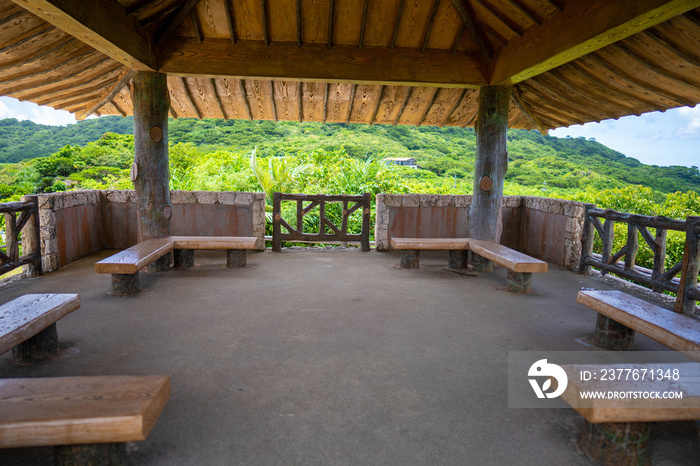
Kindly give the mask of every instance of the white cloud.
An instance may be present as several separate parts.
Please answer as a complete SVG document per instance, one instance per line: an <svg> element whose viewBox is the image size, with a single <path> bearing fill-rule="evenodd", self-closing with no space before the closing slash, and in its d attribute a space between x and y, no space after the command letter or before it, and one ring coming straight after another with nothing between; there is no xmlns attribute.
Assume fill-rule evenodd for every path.
<svg viewBox="0 0 700 466"><path fill-rule="evenodd" d="M683 119L687 121L686 125L676 131L676 136L687 138L695 138L700 137L700 105L693 108L685 107L679 109L678 113Z"/></svg>
<svg viewBox="0 0 700 466"><path fill-rule="evenodd" d="M10 110L4 102L0 101L0 119L11 118L12 116Z"/></svg>
<svg viewBox="0 0 700 466"><path fill-rule="evenodd" d="M48 125L61 126L68 124L75 123L75 117L68 112L56 110L45 106L39 106L30 102L21 102L13 98L5 97L0 97L0 118L14 118L21 121L26 120L30 120L36 123Z"/></svg>

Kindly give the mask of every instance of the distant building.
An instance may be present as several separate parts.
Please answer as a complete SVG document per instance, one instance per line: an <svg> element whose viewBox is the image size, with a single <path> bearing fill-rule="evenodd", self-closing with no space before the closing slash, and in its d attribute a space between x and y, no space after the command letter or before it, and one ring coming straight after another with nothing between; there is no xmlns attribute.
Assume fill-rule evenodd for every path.
<svg viewBox="0 0 700 466"><path fill-rule="evenodd" d="M384 159L385 163L389 163L404 166L410 168L416 169L417 168L422 168L417 164L417 160L415 158L407 157L395 157L389 158Z"/></svg>

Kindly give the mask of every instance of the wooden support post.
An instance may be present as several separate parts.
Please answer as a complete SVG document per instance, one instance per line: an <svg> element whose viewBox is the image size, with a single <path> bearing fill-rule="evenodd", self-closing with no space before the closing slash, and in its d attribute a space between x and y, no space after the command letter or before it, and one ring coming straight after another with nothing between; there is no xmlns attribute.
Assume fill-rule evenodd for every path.
<svg viewBox="0 0 700 466"><path fill-rule="evenodd" d="M579 438L579 447L586 455L597 463L602 465L619 466L623 465L634 466L650 465L648 442L652 424L643 422L625 423L604 423L594 424L586 421L584 429Z"/></svg>
<svg viewBox="0 0 700 466"><path fill-rule="evenodd" d="M59 352L58 338L56 324L53 323L32 337L26 340L12 349L12 358L13 362L21 364L27 364L47 360Z"/></svg>
<svg viewBox="0 0 700 466"><path fill-rule="evenodd" d="M667 230L659 228L656 229L655 241L656 247L654 253L654 259L652 271L652 279L656 279L660 277L664 271L667 252ZM655 286L651 289L655 292L659 293L664 292L662 288L658 286Z"/></svg>
<svg viewBox="0 0 700 466"><path fill-rule="evenodd" d="M273 231L272 250L277 252L281 251L281 193L275 192L273 195Z"/></svg>
<svg viewBox="0 0 700 466"><path fill-rule="evenodd" d="M183 269L188 268L194 266L194 249L177 249L173 251L173 264L174 268L179 269Z"/></svg>
<svg viewBox="0 0 700 466"><path fill-rule="evenodd" d="M700 269L700 217L688 217L686 221L686 239L682 263L679 289L674 308L676 312L692 315L698 315L695 299L691 297L691 290L697 286Z"/></svg>
<svg viewBox="0 0 700 466"><path fill-rule="evenodd" d="M43 274L42 263L39 214L38 205L38 196L34 195L24 197L22 201L29 201L33 204L31 216L22 231L22 243L24 255L33 254L33 261L25 266L24 272L27 277L36 277Z"/></svg>
<svg viewBox="0 0 700 466"><path fill-rule="evenodd" d="M135 160L132 170L132 177L137 197L138 212L140 223L139 241L151 238L160 238L170 236L172 210L170 202L168 140L168 114L170 103L166 74L138 71L133 76L134 89L133 96L134 118ZM170 264L170 253L149 266L149 270L157 271Z"/></svg>
<svg viewBox="0 0 700 466"><path fill-rule="evenodd" d="M628 227L628 236L626 246L625 261L624 270L633 270L636 265L636 257L638 250L638 230L636 226L629 222Z"/></svg>
<svg viewBox="0 0 700 466"><path fill-rule="evenodd" d="M416 249L405 249L401 251L401 257L400 268L419 268L420 250Z"/></svg>
<svg viewBox="0 0 700 466"><path fill-rule="evenodd" d="M362 222L362 232L361 247L362 251L370 251L370 221L371 199L371 193L363 193Z"/></svg>
<svg viewBox="0 0 700 466"><path fill-rule="evenodd" d="M591 272L591 266L586 264L586 258L591 256L593 252L594 242L595 227L589 217L589 211L596 206L593 204L586 204L584 214L584 225L581 238L582 249L578 272L580 274L589 275Z"/></svg>
<svg viewBox="0 0 700 466"><path fill-rule="evenodd" d="M54 461L57 466L80 465L102 465L125 466L133 464L127 456L126 443L121 442L119 443L87 444L70 445L58 446L54 447Z"/></svg>
<svg viewBox="0 0 700 466"><path fill-rule="evenodd" d="M454 270L466 270L468 267L468 250L449 250L448 253L449 253L448 268Z"/></svg>
<svg viewBox="0 0 700 466"><path fill-rule="evenodd" d="M140 289L139 273L138 272L134 274L112 274L112 294L116 296L132 296L139 293Z"/></svg>
<svg viewBox="0 0 700 466"><path fill-rule="evenodd" d="M507 272L507 286L509 291L516 293L525 294L529 294L531 291L532 273L513 272L510 268Z"/></svg>
<svg viewBox="0 0 700 466"><path fill-rule="evenodd" d="M512 90L512 86L487 86L481 88L479 92L479 103L478 116L475 126L477 139L473 194L472 202L469 211L470 237L492 241L499 242L502 228L502 208L503 184L508 164L507 144L508 113Z"/></svg>
<svg viewBox="0 0 700 466"><path fill-rule="evenodd" d="M246 257L246 249L227 249L227 268L240 268L245 267L247 262Z"/></svg>
<svg viewBox="0 0 700 466"><path fill-rule="evenodd" d="M4 213L5 221L5 231L6 253L12 263L17 262L19 257L19 244L17 240L18 235L16 219L16 213Z"/></svg>
<svg viewBox="0 0 700 466"><path fill-rule="evenodd" d="M633 349L635 332L634 330L600 313L597 316L595 331L593 342L596 346L609 350L616 351L630 351Z"/></svg>
<svg viewBox="0 0 700 466"><path fill-rule="evenodd" d="M615 222L612 220L606 218L603 228L604 233L602 238L603 246L601 261L605 264L609 264L610 260L612 256L612 251L614 240L614 228ZM600 274L604 275L607 274L607 271L603 269Z"/></svg>

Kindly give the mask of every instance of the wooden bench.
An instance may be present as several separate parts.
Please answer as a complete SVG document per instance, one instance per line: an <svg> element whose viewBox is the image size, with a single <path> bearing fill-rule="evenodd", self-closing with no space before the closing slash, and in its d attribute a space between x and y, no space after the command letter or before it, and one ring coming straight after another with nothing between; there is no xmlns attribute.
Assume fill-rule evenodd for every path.
<svg viewBox="0 0 700 466"><path fill-rule="evenodd" d="M401 268L419 268L419 258L420 250L448 250L450 255L448 268L457 269L465 269L467 265L467 250L472 251L474 269L478 271L489 272L493 270L493 262L507 268L507 284L510 291L518 293L530 293L531 287L532 273L545 273L549 267L545 261L538 260L494 242L469 238L391 238L391 244L393 248L402 251Z"/></svg>
<svg viewBox="0 0 700 466"><path fill-rule="evenodd" d="M632 350L635 331L639 332L674 350L685 352L692 358L697 360L700 353L700 321L685 315L674 312L616 290L605 291L601 290L583 290L578 293L577 302L586 306L598 312L594 338L594 344L603 348L611 350Z"/></svg>
<svg viewBox="0 0 700 466"><path fill-rule="evenodd" d="M170 379L164 376L95 376L89 377L36 378L26 379L0 379L0 448L54 446L56 463L61 464L130 464L126 455L126 442L145 440L161 413L170 395Z"/></svg>
<svg viewBox="0 0 700 466"><path fill-rule="evenodd" d="M255 249L257 238L253 237L221 237L199 236L171 236L169 237L148 239L96 263L95 268L97 273L105 273L112 274L112 284L113 294L120 296L136 295L140 290L138 272L143 268L152 264L154 271L168 270L170 263L169 253L173 252L174 268L186 268L194 265L194 250L223 249L227 250L227 267L232 268L244 267L246 263L246 250Z"/></svg>
<svg viewBox="0 0 700 466"><path fill-rule="evenodd" d="M562 366L568 377L568 385L561 398L585 418L585 426L579 438L579 446L584 453L596 462L607 465L634 464L649 464L648 440L651 422L693 420L700 419L700 371L700 363L685 363L663 364L651 364L573 365ZM580 392L604 392L683 392L683 399L646 399L642 398L610 399L582 399ZM650 381L649 371L664 374L670 368L679 368L679 377L677 381L665 379ZM600 380L603 369L622 370L619 381L612 382ZM638 375L645 371L645 380L636 380L624 374L633 374L626 369L639 371ZM581 371L597 374L595 380L581 381Z"/></svg>
<svg viewBox="0 0 700 466"><path fill-rule="evenodd" d="M15 362L22 363L28 363L45 360L57 354L59 350L56 323L61 318L80 307L80 297L76 294L26 294L0 306L0 355L12 349L12 357Z"/></svg>

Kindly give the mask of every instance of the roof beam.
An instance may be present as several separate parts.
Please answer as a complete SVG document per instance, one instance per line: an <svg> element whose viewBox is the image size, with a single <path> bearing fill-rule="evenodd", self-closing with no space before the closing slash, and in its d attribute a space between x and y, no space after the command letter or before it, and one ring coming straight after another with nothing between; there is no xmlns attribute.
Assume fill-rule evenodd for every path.
<svg viewBox="0 0 700 466"><path fill-rule="evenodd" d="M421 54L419 50L396 48L392 52L385 47L363 47L362 52L354 45L336 44L331 51L323 44L307 44L300 49L296 43L272 42L266 47L262 41L239 40L234 47L228 39L206 39L200 44L195 39L177 38L170 41L160 58L160 72L181 76L224 77L320 82L324 81L396 85L411 85L449 87L475 87L486 85L487 63L477 54L458 52L462 59L456 60L449 50L429 50Z"/></svg>
<svg viewBox="0 0 700 466"><path fill-rule="evenodd" d="M575 2L567 2L563 10L555 12L543 20L541 26L534 25L526 30L522 37L515 38L497 52L495 68L491 80L491 84L513 84L538 75L660 23L700 6L700 0L622 0L616 1L582 0Z"/></svg>
<svg viewBox="0 0 700 466"><path fill-rule="evenodd" d="M142 30L135 17L128 16L124 7L116 0L93 0L88 8L83 0L12 0L17 4L69 34L134 70L155 71L157 67L152 45L152 40L146 32Z"/></svg>

